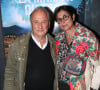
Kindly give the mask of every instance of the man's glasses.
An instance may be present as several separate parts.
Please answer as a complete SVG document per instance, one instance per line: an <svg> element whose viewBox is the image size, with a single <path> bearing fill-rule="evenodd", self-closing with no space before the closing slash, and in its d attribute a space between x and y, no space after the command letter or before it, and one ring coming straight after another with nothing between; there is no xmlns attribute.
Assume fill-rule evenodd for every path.
<svg viewBox="0 0 100 90"><path fill-rule="evenodd" d="M59 24L63 23L62 22L63 19L64 21L68 20L70 15L63 15L63 18L57 18L58 25Z"/></svg>

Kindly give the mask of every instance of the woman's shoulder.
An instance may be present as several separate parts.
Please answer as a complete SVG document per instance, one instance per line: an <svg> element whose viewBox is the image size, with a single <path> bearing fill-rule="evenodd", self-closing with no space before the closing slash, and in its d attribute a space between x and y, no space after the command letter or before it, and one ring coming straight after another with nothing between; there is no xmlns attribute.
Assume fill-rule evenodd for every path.
<svg viewBox="0 0 100 90"><path fill-rule="evenodd" d="M92 30L85 26L79 23L76 23L77 31L81 34L79 35L85 38L88 38L93 39L91 38L96 38L96 36L93 32Z"/></svg>

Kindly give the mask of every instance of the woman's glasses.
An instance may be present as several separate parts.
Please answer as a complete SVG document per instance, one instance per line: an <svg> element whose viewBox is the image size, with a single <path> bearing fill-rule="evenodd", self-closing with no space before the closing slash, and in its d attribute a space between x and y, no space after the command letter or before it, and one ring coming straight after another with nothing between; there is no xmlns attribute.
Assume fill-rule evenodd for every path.
<svg viewBox="0 0 100 90"><path fill-rule="evenodd" d="M63 20L66 21L68 20L70 15L63 15L63 18L57 18L57 23L60 24L61 24Z"/></svg>

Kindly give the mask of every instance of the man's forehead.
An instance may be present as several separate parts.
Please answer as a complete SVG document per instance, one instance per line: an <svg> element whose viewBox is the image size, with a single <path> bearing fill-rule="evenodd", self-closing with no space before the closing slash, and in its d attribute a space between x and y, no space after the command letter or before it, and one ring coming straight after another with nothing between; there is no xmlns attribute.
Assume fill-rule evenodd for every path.
<svg viewBox="0 0 100 90"><path fill-rule="evenodd" d="M46 11L42 10L43 9L37 9L39 10L35 10L32 14L33 17L35 14L41 15L42 14L47 15Z"/></svg>
<svg viewBox="0 0 100 90"><path fill-rule="evenodd" d="M31 19L38 18L44 19L48 19L48 16L46 12L42 10L38 10L36 11L32 14Z"/></svg>

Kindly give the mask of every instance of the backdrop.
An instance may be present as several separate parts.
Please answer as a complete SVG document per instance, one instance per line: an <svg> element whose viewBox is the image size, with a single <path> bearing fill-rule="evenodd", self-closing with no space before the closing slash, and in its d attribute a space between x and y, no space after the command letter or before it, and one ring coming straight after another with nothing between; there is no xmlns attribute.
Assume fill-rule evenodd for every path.
<svg viewBox="0 0 100 90"><path fill-rule="evenodd" d="M62 5L71 5L75 8L77 9L77 13L79 14L79 21L83 23L84 23L85 17L85 13L87 10L85 6L90 10L90 6L89 8L88 3L94 3L90 0L86 0L88 1L82 0L1 0L1 5L2 21L3 32L4 38L5 54L6 59L7 59L8 49L8 45L12 43L15 40L17 36L24 34L32 30L31 29L31 28L29 16L32 11L38 6L42 6L49 7L52 11L53 12L56 7ZM58 27L57 23L55 23L53 33L54 34L58 32L59 32L60 28Z"/></svg>
<svg viewBox="0 0 100 90"><path fill-rule="evenodd" d="M2 0L1 5L2 14L3 30L3 35L13 34L16 35L20 35L24 33L26 33L30 31L31 31L30 25L29 18L30 13L34 10L35 7L40 6L45 6L49 7L53 12L55 8L56 7L60 5L67 4L65 5L70 5L74 6L77 10L77 12L79 15L80 16L79 21L83 23L84 23L85 17L85 11L86 13L88 9L91 13L90 9L91 11L91 6L88 6L89 3L91 3L92 5L93 1L91 0ZM54 29L54 33L58 30ZM57 25L55 22L55 27L57 27Z"/></svg>
<svg viewBox="0 0 100 90"><path fill-rule="evenodd" d="M65 5L70 5L74 6L77 10L77 12L79 16L79 21L87 26L93 30L97 35L98 36L100 36L99 24L100 12L99 8L100 6L99 7L100 0L1 0L1 7L2 15L3 31L3 35L13 34L16 35L20 35L24 33L26 33L30 31L31 31L30 25L29 18L30 13L34 10L34 8L41 5L41 6L45 6L49 7L53 12L54 10L54 8L60 5L67 4ZM54 29L54 33L57 32L55 28ZM55 24L55 27L56 27L57 27L57 24Z"/></svg>
<svg viewBox="0 0 100 90"><path fill-rule="evenodd" d="M3 84L4 74L5 62L4 49L3 36L2 32L2 28L1 25L2 27L1 18L1 6L0 8L0 90L3 90Z"/></svg>
<svg viewBox="0 0 100 90"><path fill-rule="evenodd" d="M84 24L87 26L92 29L99 39L100 41L100 0L90 0L92 1L86 0L87 1L89 2L86 4L85 5L85 13Z"/></svg>

